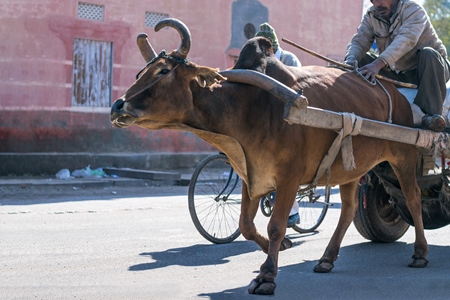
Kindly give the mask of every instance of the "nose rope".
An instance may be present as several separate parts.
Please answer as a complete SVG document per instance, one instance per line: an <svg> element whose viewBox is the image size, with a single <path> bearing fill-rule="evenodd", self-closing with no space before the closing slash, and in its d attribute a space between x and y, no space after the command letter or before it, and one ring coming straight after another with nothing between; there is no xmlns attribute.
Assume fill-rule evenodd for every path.
<svg viewBox="0 0 450 300"><path fill-rule="evenodd" d="M124 102L128 102L137 96L151 87L166 77L180 65L181 64L178 64L167 73L157 79L146 86L135 93L133 94L125 100L124 101Z"/></svg>

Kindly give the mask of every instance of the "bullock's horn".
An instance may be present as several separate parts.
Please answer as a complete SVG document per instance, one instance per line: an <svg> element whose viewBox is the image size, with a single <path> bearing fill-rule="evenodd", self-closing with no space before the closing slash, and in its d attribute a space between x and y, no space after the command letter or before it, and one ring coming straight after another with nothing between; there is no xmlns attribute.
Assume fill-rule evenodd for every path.
<svg viewBox="0 0 450 300"><path fill-rule="evenodd" d="M177 30L181 37L181 43L179 47L176 51L176 52L179 56L186 59L189 52L191 44L191 35L189 30L186 25L182 22L176 19L172 18L168 18L163 20L162 20L155 26L155 30L156 32L165 27L171 27Z"/></svg>
<svg viewBox="0 0 450 300"><path fill-rule="evenodd" d="M142 33L137 36L137 44L139 48L142 55L147 63L151 60L157 55L147 38L147 34L143 33Z"/></svg>

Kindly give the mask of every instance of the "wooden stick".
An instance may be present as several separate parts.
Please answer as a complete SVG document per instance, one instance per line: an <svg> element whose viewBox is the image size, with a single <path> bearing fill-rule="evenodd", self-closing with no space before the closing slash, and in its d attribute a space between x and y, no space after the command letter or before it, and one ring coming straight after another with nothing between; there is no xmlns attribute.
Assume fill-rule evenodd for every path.
<svg viewBox="0 0 450 300"><path fill-rule="evenodd" d="M283 38L281 40L289 44L310 54L316 57L326 61L332 64L349 70L353 70L355 68L354 67L344 63L341 63L332 59L326 57L313 51L299 45L287 39ZM397 81L378 74L376 76L377 80L378 79L393 83L393 84L404 87L416 89L417 85Z"/></svg>

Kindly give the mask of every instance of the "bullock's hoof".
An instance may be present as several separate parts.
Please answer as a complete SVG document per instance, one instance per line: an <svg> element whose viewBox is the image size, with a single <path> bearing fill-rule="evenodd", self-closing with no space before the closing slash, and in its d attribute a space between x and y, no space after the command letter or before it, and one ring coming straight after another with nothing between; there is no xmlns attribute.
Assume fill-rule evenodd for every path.
<svg viewBox="0 0 450 300"><path fill-rule="evenodd" d="M409 265L408 263L408 267L415 268L425 268L427 266L428 262L428 260L427 259L422 257L418 257L414 255L412 257L412 261Z"/></svg>
<svg viewBox="0 0 450 300"><path fill-rule="evenodd" d="M280 251L281 251L291 248L293 244L292 245L292 241L285 237L284 237L283 241L281 243L280 247Z"/></svg>
<svg viewBox="0 0 450 300"><path fill-rule="evenodd" d="M318 263L314 268L314 272L321 273L327 273L331 271L334 267L334 264L330 261L326 259L320 259Z"/></svg>
<svg viewBox="0 0 450 300"><path fill-rule="evenodd" d="M248 292L249 294L266 295L273 295L276 287L276 284L273 282L259 282L259 280L257 279L253 279L248 288Z"/></svg>

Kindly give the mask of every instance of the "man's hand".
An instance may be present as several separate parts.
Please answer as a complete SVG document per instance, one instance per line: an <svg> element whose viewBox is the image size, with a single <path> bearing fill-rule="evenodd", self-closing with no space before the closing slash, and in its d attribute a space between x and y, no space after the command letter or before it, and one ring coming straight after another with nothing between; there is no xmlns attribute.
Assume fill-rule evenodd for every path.
<svg viewBox="0 0 450 300"><path fill-rule="evenodd" d="M364 76L368 81L373 82L375 81L376 76L382 68L386 65L384 61L378 58L371 63L360 68L359 69L360 74Z"/></svg>
<svg viewBox="0 0 450 300"><path fill-rule="evenodd" d="M350 66L354 67L356 60L355 56L351 55L350 55L345 59L344 63Z"/></svg>

